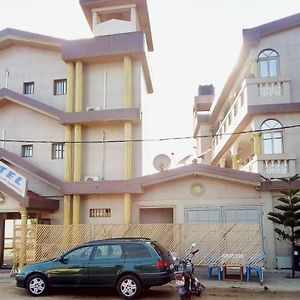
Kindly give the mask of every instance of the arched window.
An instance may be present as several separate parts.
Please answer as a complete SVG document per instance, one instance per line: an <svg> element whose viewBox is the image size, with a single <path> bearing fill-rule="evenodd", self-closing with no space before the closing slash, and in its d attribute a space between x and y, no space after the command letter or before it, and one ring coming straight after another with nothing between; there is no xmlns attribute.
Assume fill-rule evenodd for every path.
<svg viewBox="0 0 300 300"><path fill-rule="evenodd" d="M278 154L283 153L283 133L282 126L277 120L273 119L269 119L264 122L261 126L262 134L262 139L263 153L266 154Z"/></svg>
<svg viewBox="0 0 300 300"><path fill-rule="evenodd" d="M259 73L260 77L271 77L278 76L279 74L279 56L277 52L275 50L271 49L265 49L259 54L258 59L258 63Z"/></svg>

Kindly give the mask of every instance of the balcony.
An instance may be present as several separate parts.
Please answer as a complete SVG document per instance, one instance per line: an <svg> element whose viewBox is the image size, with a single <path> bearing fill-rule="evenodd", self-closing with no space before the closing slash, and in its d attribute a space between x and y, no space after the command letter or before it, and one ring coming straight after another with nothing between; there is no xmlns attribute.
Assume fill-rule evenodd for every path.
<svg viewBox="0 0 300 300"><path fill-rule="evenodd" d="M291 103L290 88L290 81L288 77L270 77L266 78L247 78L243 80L239 87L241 87L234 94L235 96L229 109L216 131L211 145L212 151L212 162L220 152L226 145L231 137L233 136L229 134L238 131L239 127L246 116L248 115L249 107L263 105L274 104Z"/></svg>
<svg viewBox="0 0 300 300"><path fill-rule="evenodd" d="M246 83L245 84L247 88L247 93L248 105L257 105L276 104L289 103L291 102L290 89L290 79L287 77L280 76L278 77L256 78L249 78L245 79Z"/></svg>
<svg viewBox="0 0 300 300"><path fill-rule="evenodd" d="M268 178L272 178L289 177L296 175L296 154L269 154L267 155L259 155L255 156L245 165L241 166L240 170L250 172L261 173L264 177Z"/></svg>

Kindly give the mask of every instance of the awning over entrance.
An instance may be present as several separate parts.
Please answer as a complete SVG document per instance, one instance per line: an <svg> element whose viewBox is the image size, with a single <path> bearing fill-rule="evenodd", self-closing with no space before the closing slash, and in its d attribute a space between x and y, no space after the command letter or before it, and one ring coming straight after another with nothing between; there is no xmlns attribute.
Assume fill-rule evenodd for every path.
<svg viewBox="0 0 300 300"><path fill-rule="evenodd" d="M59 206L59 202L58 200L50 199L46 197L40 195L30 190L28 190L27 193L27 204L26 208L34 210L42 210L53 211L58 210Z"/></svg>

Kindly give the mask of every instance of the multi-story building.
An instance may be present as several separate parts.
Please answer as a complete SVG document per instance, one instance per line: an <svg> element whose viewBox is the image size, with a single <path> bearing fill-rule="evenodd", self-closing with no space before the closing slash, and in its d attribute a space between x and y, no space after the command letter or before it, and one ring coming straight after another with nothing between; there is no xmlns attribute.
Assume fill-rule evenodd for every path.
<svg viewBox="0 0 300 300"><path fill-rule="evenodd" d="M125 181L142 175L142 145L131 140L141 140L142 130L141 110L143 95L152 92L152 86L147 59L147 51L153 51L153 46L146 0L115 0L103 1L79 0L94 37L80 40L65 40L9 28L0 32L0 85L1 175L0 188L1 192L0 215L0 253L3 253L5 222L10 219L19 219L26 224L28 218L37 218L39 222L55 224L102 223L131 223L131 188ZM4 257L0 254L0 264Z"/></svg>
<svg viewBox="0 0 300 300"><path fill-rule="evenodd" d="M283 187L277 179L283 177L290 177L300 172L299 136L300 132L300 47L300 13L243 31L243 44L239 58L219 97L214 100L214 91L213 86L199 86L199 95L195 97L194 113L195 121L195 135L197 142L198 161L204 164L242 171L251 172L260 174L261 179L257 189L262 193L269 193L275 204L279 194L279 189ZM276 255L288 255L288 245L274 238ZM241 195L241 200L239 205L243 206L244 195ZM299 187L299 183L295 183L295 187ZM269 206L269 211L274 210ZM266 220L266 214L262 217Z"/></svg>

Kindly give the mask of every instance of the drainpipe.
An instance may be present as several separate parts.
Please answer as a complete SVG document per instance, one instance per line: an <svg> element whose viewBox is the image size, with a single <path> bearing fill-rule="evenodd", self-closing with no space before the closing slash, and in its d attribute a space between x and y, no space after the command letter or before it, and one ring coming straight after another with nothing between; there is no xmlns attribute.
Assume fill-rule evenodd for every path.
<svg viewBox="0 0 300 300"><path fill-rule="evenodd" d="M5 148L6 132L6 130L3 130L2 135L2 148Z"/></svg>
<svg viewBox="0 0 300 300"><path fill-rule="evenodd" d="M107 92L107 71L105 68L103 76L103 109L106 109Z"/></svg>
<svg viewBox="0 0 300 300"><path fill-rule="evenodd" d="M7 69L5 69L5 88L8 88L9 78L9 70Z"/></svg>

